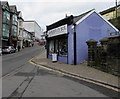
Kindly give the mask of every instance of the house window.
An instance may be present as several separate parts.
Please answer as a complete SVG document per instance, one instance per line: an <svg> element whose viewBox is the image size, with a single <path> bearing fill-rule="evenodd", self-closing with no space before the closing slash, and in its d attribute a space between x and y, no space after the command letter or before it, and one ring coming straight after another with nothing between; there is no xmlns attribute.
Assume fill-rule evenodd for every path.
<svg viewBox="0 0 120 99"><path fill-rule="evenodd" d="M15 14L13 14L12 21L13 21L12 24L17 25L17 15Z"/></svg>
<svg viewBox="0 0 120 99"><path fill-rule="evenodd" d="M4 32L2 34L3 38L6 37L8 38L9 36L9 25L5 24L3 24L2 32Z"/></svg>
<svg viewBox="0 0 120 99"><path fill-rule="evenodd" d="M16 26L12 26L12 36L15 37L17 36L17 27Z"/></svg>
<svg viewBox="0 0 120 99"><path fill-rule="evenodd" d="M6 26L7 25L3 24L3 29L2 27L3 31L6 31Z"/></svg>
<svg viewBox="0 0 120 99"><path fill-rule="evenodd" d="M9 12L5 11L3 13L3 23L11 24L10 23L10 16Z"/></svg>

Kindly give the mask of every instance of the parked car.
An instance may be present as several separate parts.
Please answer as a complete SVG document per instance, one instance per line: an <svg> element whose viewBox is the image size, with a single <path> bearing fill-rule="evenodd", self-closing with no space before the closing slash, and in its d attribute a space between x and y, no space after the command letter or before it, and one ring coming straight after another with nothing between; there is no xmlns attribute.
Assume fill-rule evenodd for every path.
<svg viewBox="0 0 120 99"><path fill-rule="evenodd" d="M2 48L0 46L0 57L2 54Z"/></svg>
<svg viewBox="0 0 120 99"><path fill-rule="evenodd" d="M12 46L4 46L2 49L2 53L15 53L16 51L16 49Z"/></svg>

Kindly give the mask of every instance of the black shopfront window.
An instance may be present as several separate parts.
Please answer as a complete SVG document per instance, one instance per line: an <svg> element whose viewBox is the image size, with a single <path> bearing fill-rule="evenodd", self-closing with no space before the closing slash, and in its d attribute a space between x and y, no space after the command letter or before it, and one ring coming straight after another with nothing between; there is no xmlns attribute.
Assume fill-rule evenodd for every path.
<svg viewBox="0 0 120 99"><path fill-rule="evenodd" d="M59 47L59 55L62 56L67 56L68 52L68 46L67 39L62 39L60 40L59 41L59 45L58 43Z"/></svg>
<svg viewBox="0 0 120 99"><path fill-rule="evenodd" d="M54 53L54 40L51 40L49 43L49 55L53 55L51 54Z"/></svg>
<svg viewBox="0 0 120 99"><path fill-rule="evenodd" d="M55 53L60 56L67 56L68 54L68 39L66 38L62 39L58 39L50 40L49 43L49 55L52 55L52 53Z"/></svg>

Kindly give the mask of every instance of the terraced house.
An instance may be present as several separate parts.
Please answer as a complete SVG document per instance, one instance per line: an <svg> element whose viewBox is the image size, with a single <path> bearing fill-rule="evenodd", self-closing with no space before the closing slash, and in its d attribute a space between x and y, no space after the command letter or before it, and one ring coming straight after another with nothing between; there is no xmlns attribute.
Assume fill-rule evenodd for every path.
<svg viewBox="0 0 120 99"><path fill-rule="evenodd" d="M115 6L105 10L99 13L106 19L107 20L108 20L116 18L116 14L118 18L119 16L120 18L120 3L117 7L117 9ZM117 15L116 13L117 11Z"/></svg>
<svg viewBox="0 0 120 99"><path fill-rule="evenodd" d="M17 43L17 24L18 26L17 21L17 9L15 5L13 6L9 6L8 2L7 1L3 1L1 2L2 10L1 16L2 20L2 34L1 32L2 36L2 46L13 45L16 49Z"/></svg>
<svg viewBox="0 0 120 99"><path fill-rule="evenodd" d="M110 22L116 27L120 30L120 2L118 5L105 10L99 13L104 17L104 18Z"/></svg>
<svg viewBox="0 0 120 99"><path fill-rule="evenodd" d="M22 17L22 12L20 11L16 12L18 13L18 34L17 32L18 38L18 46L19 44L21 49L23 46L23 29L24 31L23 23L24 19Z"/></svg>
<svg viewBox="0 0 120 99"><path fill-rule="evenodd" d="M16 49L17 43L17 30L18 26L17 19L17 9L15 5L11 6L10 7L10 13L11 11L10 16L10 44L12 44Z"/></svg>
<svg viewBox="0 0 120 99"><path fill-rule="evenodd" d="M2 46L4 46L9 45L10 37L10 8L8 2L6 2L2 1L1 3L2 9L1 13L2 25L2 32L1 30L2 34L1 32L2 36Z"/></svg>

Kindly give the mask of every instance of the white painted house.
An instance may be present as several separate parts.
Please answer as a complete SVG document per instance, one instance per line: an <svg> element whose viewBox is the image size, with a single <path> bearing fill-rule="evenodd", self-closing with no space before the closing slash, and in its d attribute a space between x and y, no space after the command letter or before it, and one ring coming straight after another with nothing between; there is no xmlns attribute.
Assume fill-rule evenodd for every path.
<svg viewBox="0 0 120 99"><path fill-rule="evenodd" d="M22 49L23 43L23 33L24 27L23 29L23 24L24 18L23 20L21 11L18 11L18 30L17 34L18 38L18 46L19 44Z"/></svg>
<svg viewBox="0 0 120 99"><path fill-rule="evenodd" d="M41 28L36 21L24 21L23 23L24 29L32 33L34 34L32 35L36 38L34 39L38 39L41 40L42 37L40 36L43 35L43 32Z"/></svg>

